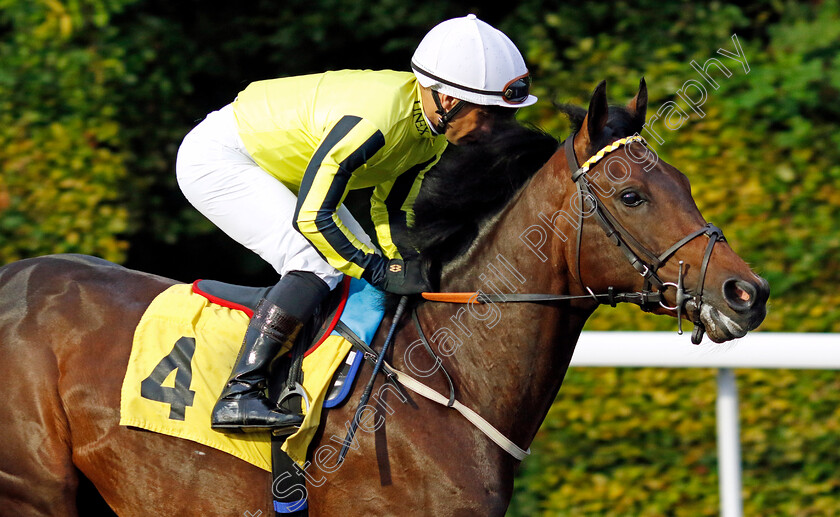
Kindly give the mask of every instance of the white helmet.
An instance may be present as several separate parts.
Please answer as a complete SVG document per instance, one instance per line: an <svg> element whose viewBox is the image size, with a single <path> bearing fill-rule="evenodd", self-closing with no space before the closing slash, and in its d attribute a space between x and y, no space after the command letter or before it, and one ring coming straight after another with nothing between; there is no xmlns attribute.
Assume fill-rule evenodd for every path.
<svg viewBox="0 0 840 517"><path fill-rule="evenodd" d="M505 34L479 19L473 13L463 17L447 20L432 28L420 43L412 58L411 66L421 85L461 100L481 105L493 105L514 108L529 106L537 101L536 97L529 94L530 77L522 55L513 43Z"/></svg>

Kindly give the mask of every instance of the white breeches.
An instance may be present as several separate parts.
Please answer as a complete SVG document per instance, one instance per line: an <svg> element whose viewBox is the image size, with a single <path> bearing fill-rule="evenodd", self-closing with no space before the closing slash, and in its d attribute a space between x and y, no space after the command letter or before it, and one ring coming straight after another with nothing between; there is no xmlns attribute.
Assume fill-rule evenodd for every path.
<svg viewBox="0 0 840 517"><path fill-rule="evenodd" d="M297 199L297 195L257 165L247 152L237 132L232 106L229 105L210 114L186 136L178 151L176 166L177 181L185 197L195 208L229 236L264 259L281 275L294 270L314 272L333 289L340 281L343 274L328 264L307 239L294 229L292 225ZM372 241L343 204L336 212L344 225L364 243L374 249Z"/></svg>

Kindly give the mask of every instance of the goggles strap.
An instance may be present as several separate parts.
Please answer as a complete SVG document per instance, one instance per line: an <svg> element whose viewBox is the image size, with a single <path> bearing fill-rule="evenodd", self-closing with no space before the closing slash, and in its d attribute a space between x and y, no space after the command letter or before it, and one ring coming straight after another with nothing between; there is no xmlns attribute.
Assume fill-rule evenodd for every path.
<svg viewBox="0 0 840 517"><path fill-rule="evenodd" d="M524 75L515 78L506 84L502 91L487 90L474 88L450 81L429 72L424 69L412 61L411 66L414 71L430 78L437 82L463 90L474 93L485 95L489 95L502 97L505 101L511 104L518 104L525 101L528 97L530 89L530 77L527 71ZM518 86L513 86L518 82L522 83ZM519 94L517 96L517 89Z"/></svg>

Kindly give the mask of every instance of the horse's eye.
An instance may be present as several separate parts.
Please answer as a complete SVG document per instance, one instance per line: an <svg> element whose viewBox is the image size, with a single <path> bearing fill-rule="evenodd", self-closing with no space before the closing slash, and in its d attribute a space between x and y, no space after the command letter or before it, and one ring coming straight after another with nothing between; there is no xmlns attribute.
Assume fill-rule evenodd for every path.
<svg viewBox="0 0 840 517"><path fill-rule="evenodd" d="M622 203L629 207L634 207L639 205L645 200L637 192L633 191L627 191L621 194L621 199Z"/></svg>

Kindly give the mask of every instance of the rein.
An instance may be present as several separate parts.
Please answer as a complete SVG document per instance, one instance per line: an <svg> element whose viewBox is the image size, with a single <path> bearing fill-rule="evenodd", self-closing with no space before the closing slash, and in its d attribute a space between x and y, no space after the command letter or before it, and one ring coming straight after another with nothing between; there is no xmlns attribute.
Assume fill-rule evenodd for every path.
<svg viewBox="0 0 840 517"><path fill-rule="evenodd" d="M655 304L677 313L679 335L683 333L681 319L687 303L693 301L697 315L692 319L694 326L691 339L695 345L701 342L705 329L700 319L706 273L712 252L717 242L725 242L722 230L710 223L690 233L659 254L650 251L619 223L594 193L586 174L594 166L613 151L634 142L648 145L640 135L636 135L620 139L606 146L580 166L574 151L574 132L564 144L572 180L575 184L579 195L593 204L597 222L614 244L618 246L629 262L644 279L643 289L638 292L617 292L611 285L605 293L596 294L583 281L580 268L581 246L585 215L580 211L576 240L576 272L581 288L589 294L581 295L550 294L530 293L526 294L508 293L460 292L422 293L423 299L434 302L479 304L490 303L547 303L586 299L615 307L617 303L634 303L647 312L655 308ZM440 359L431 348L414 309L412 317L424 347L448 381L450 393L448 398L388 364L386 368L406 388L432 401L456 410L507 452L520 461L529 454L530 450L523 450L476 413L456 400L454 386ZM680 260L677 282L665 282L658 276L658 270L685 245L701 235L709 237L701 266L698 284L694 291L684 288L684 263ZM670 307L665 304L663 294L670 286L676 290L676 306Z"/></svg>

